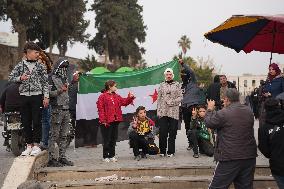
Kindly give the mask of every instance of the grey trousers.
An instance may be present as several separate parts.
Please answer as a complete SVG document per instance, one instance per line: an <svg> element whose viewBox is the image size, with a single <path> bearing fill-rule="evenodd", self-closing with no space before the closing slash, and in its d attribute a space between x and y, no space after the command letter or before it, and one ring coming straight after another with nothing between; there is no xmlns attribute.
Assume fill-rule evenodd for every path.
<svg viewBox="0 0 284 189"><path fill-rule="evenodd" d="M253 159L236 160L228 161L221 161L217 163L214 174L213 179L209 186L209 189L225 189L229 188L230 184L234 183L234 185L235 189L252 189L253 187L253 181L256 163L256 158L251 158Z"/></svg>
<svg viewBox="0 0 284 189"><path fill-rule="evenodd" d="M69 123L70 121L70 115L68 110L56 109L52 109L51 124L49 142L48 141L49 147L48 149L49 153L49 159L54 159L65 158L65 154L67 146L67 135L70 129Z"/></svg>

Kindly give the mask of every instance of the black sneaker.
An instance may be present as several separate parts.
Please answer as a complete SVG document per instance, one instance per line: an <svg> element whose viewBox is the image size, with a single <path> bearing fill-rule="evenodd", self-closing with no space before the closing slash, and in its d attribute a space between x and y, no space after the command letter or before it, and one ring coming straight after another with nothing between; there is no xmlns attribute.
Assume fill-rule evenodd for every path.
<svg viewBox="0 0 284 189"><path fill-rule="evenodd" d="M140 161L142 159L141 155L138 155L134 157L134 160Z"/></svg>
<svg viewBox="0 0 284 189"><path fill-rule="evenodd" d="M195 158L199 158L199 154L194 154L193 157Z"/></svg>
<svg viewBox="0 0 284 189"><path fill-rule="evenodd" d="M191 145L189 145L187 148L188 152L189 151L194 147Z"/></svg>
<svg viewBox="0 0 284 189"><path fill-rule="evenodd" d="M62 164L56 160L54 159L52 159L48 161L47 167L63 167L63 164Z"/></svg>
<svg viewBox="0 0 284 189"><path fill-rule="evenodd" d="M74 166L74 163L73 162L66 159L67 158L62 158L60 160L59 158L59 162L62 164L64 165L62 166Z"/></svg>
<svg viewBox="0 0 284 189"><path fill-rule="evenodd" d="M147 158L146 154L142 152L141 154L141 158L143 158L147 159Z"/></svg>
<svg viewBox="0 0 284 189"><path fill-rule="evenodd" d="M6 139L5 138L3 145L4 146L9 146L9 141Z"/></svg>

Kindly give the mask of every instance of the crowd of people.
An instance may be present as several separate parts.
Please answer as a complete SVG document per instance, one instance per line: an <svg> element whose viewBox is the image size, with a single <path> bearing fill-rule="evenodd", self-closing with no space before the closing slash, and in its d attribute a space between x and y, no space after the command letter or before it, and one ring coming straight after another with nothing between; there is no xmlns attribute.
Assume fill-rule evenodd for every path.
<svg viewBox="0 0 284 189"><path fill-rule="evenodd" d="M158 154L162 157L174 158L176 151L176 139L178 127L178 122L181 117L184 121L188 145L187 150L193 150L193 158L197 158L202 154L213 157L217 163L212 181L209 188L228 188L232 182L236 188L252 188L257 154L257 143L254 136L254 113L248 105L240 103L240 94L233 83L228 81L225 75L216 75L214 81L206 91L200 87L197 77L190 66L179 59L182 69L181 73L182 83L176 81L172 68L167 68L164 72L164 80L160 85L158 90L157 109L158 122L156 123L146 116L147 110L142 104L137 108L128 130L129 142L130 146L133 150L134 159L139 161L143 158L147 158L147 154ZM9 84L1 98L1 111L20 111L27 145L21 156L36 155L43 149L47 149L49 156L48 166L57 167L74 165L65 155L67 144L66 136L70 129L69 124L71 118L73 125L76 120L76 105L79 74L75 72L70 86L67 80L67 70L70 63L65 59L60 59L51 67L45 66L46 59L40 57L41 50L35 43L29 42L25 45L23 59L15 67L9 76ZM284 134L284 112L281 105L280 97L284 90L284 79L277 64L273 63L269 67L268 77L261 87L257 90L261 100L256 101L261 105L255 118L260 118L258 141L259 150L269 159L271 171L280 188L284 188L284 144L283 140ZM98 111L101 134L103 138L103 162L118 162L115 151L118 134L118 124L123 121L122 107L131 104L135 98L135 94L130 93L124 98L117 94L117 84L115 80L110 80L105 83L105 87L102 91L96 103ZM17 98L21 100L21 109L15 109L12 101L10 108L6 106L9 99L8 91L14 89L19 91ZM156 135L159 139L159 147L154 143Z"/></svg>

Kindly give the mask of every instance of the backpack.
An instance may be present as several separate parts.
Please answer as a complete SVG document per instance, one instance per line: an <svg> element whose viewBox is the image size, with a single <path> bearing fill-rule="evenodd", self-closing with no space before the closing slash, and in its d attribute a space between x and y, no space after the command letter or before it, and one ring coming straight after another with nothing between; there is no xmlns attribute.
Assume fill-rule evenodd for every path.
<svg viewBox="0 0 284 189"><path fill-rule="evenodd" d="M155 155L160 153L160 150L156 144L155 144L153 139L148 139L147 150L149 155Z"/></svg>

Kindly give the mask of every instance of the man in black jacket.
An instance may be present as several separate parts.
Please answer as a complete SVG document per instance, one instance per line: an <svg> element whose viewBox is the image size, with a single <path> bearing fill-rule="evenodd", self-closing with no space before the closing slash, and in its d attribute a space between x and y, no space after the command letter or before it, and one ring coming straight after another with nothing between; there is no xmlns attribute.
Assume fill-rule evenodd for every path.
<svg viewBox="0 0 284 189"><path fill-rule="evenodd" d="M256 142L254 136L254 118L253 113L248 106L242 105L239 101L239 92L235 89L228 88L224 94L224 108L218 111L214 111L215 102L208 99L208 107L205 119L205 123L208 128L217 129L217 140L214 155L217 162L213 179L209 187L211 189L229 188L230 185L233 181L235 189L249 189L253 188L253 181L256 162L257 150Z"/></svg>
<svg viewBox="0 0 284 189"><path fill-rule="evenodd" d="M0 113L9 112L20 112L21 108L21 97L19 93L19 85L16 83L12 82L8 82L0 98ZM8 143L8 138L5 138L3 146L8 146L9 142ZM4 129L5 133L7 131L6 124L4 125Z"/></svg>
<svg viewBox="0 0 284 189"><path fill-rule="evenodd" d="M284 110L281 110L280 105L278 100L272 98L265 101L264 106L266 112L266 116L264 125L258 129L258 137L259 143L258 147L261 152L265 157L269 158L270 167L272 174L275 179L277 183L279 188L284 188L284 142L283 137L284 139Z"/></svg>
<svg viewBox="0 0 284 189"><path fill-rule="evenodd" d="M214 83L213 83L208 87L207 94L207 99L210 100L214 100L215 102L215 106L216 110L220 110L223 106L223 100L225 91L229 88L236 88L235 84L229 81L227 81L227 79L226 75L216 75L214 78Z"/></svg>

